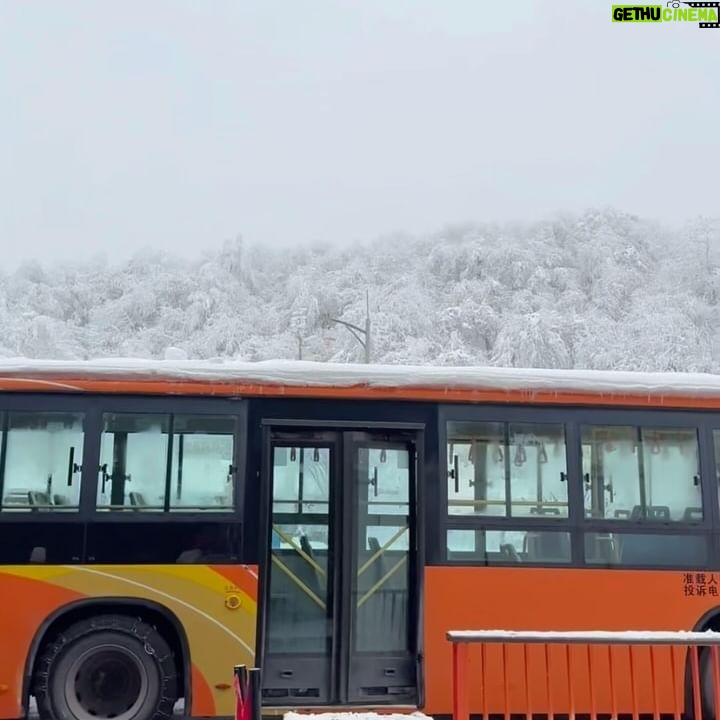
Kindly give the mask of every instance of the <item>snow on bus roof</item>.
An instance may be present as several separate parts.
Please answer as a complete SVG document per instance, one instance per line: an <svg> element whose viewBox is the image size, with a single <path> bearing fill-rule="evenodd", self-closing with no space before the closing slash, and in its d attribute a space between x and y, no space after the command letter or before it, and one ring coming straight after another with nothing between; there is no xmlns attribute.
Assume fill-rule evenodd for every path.
<svg viewBox="0 0 720 720"><path fill-rule="evenodd" d="M281 386L329 387L426 388L569 393L620 394L659 396L672 395L706 397L720 397L720 375L693 373L653 373L622 371L522 369L501 367L381 365L351 364L307 361L277 360L251 362L227 360L153 360L126 358L112 358L82 361L52 360L33 360L21 358L0 359L0 381L95 379L102 380L208 382Z"/></svg>

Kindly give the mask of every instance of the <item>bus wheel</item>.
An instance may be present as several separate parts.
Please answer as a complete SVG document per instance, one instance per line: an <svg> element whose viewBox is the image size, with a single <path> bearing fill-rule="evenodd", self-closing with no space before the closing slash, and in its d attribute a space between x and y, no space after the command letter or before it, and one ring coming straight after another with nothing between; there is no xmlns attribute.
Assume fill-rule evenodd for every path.
<svg viewBox="0 0 720 720"><path fill-rule="evenodd" d="M152 627L139 619L121 615L104 615L86 619L73 624L45 649L40 661L35 693L41 717L59 720L151 720L171 716L177 696L177 672L173 655L165 639Z"/></svg>
<svg viewBox="0 0 720 720"><path fill-rule="evenodd" d="M708 648L704 648L699 651L699 661L701 692L702 714L703 720L715 720L716 716L714 689L714 664L712 658L712 651Z"/></svg>

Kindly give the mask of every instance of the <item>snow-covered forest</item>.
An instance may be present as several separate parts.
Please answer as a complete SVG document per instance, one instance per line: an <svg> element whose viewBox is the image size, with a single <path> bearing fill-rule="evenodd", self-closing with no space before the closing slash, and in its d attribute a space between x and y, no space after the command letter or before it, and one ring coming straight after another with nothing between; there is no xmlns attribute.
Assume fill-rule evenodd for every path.
<svg viewBox="0 0 720 720"><path fill-rule="evenodd" d="M121 263L74 257L59 265L28 262L12 273L0 274L0 356L23 356L31 358L162 357L169 346L183 349L190 358L229 357L248 360L296 358L342 362L363 360L363 346L335 318L364 327L367 291L370 301L372 362L675 371L720 372L720 220L697 219L673 230L643 218L603 209L518 225L478 224L449 228L428 237L389 236L368 244L318 247L267 247L237 239L226 242L221 250L201 252L192 260L148 252Z"/></svg>

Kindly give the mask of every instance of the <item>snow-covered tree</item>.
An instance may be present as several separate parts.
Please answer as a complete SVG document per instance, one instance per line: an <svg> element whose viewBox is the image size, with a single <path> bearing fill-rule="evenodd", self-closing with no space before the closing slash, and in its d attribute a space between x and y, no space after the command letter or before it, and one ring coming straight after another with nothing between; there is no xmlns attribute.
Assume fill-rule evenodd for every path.
<svg viewBox="0 0 720 720"><path fill-rule="evenodd" d="M99 256L84 262L49 264L29 261L12 273L0 274L0 356L79 358L106 356L163 357L168 348L176 348L191 358L234 357L257 360L281 357L345 362L363 360L362 344L331 317L364 327L368 291L372 326L372 360L379 363L472 364L660 370L720 370L720 219L697 218L676 229L610 209L592 209L576 215L565 214L528 224L466 224L421 237L397 234L355 246L255 245L239 236L191 260L149 250L115 266Z"/></svg>

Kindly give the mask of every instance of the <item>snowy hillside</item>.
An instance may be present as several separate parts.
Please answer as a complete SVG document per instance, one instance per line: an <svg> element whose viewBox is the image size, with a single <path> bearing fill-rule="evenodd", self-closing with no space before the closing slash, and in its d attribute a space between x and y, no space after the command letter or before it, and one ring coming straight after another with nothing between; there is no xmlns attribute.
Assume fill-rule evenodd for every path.
<svg viewBox="0 0 720 720"><path fill-rule="evenodd" d="M206 252L194 262L147 252L120 266L94 259L70 258L61 267L27 263L14 273L0 276L0 357L79 359L98 357L162 357L169 345L183 349L189 358L231 357L250 361L277 358L362 362L363 346L332 317L363 326L365 321L365 292L369 289L373 362L415 364L720 372L720 222L699 220L678 229L664 229L649 221L607 210L516 226L478 225L454 228L423 238L395 236L352 248L267 248L232 240L218 252Z"/></svg>

